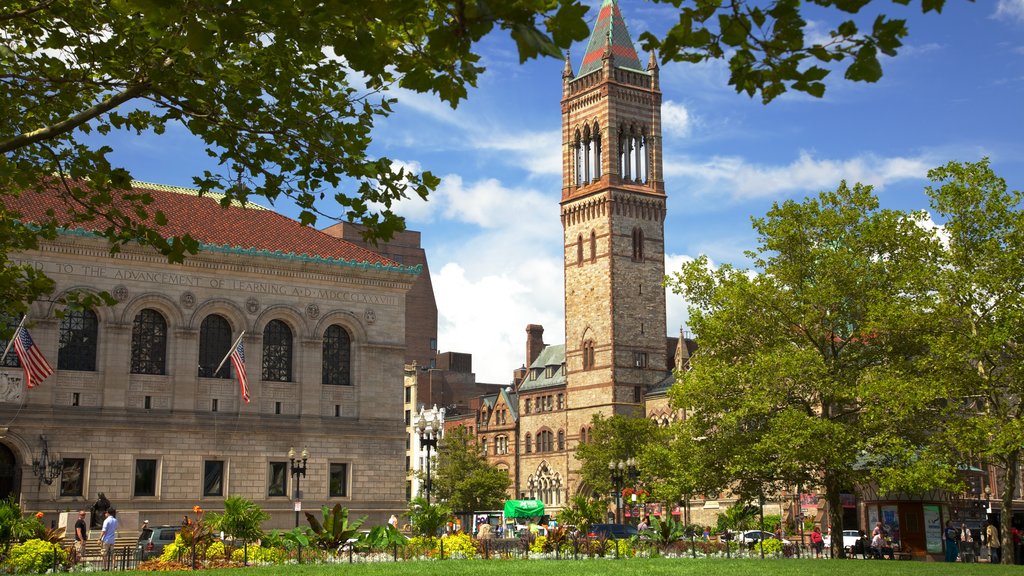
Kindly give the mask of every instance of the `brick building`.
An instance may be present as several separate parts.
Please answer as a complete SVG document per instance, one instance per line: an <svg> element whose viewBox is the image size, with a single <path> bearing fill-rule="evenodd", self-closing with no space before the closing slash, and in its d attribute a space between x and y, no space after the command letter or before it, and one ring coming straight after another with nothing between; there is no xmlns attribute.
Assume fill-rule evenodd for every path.
<svg viewBox="0 0 1024 576"><path fill-rule="evenodd" d="M667 407L666 390L673 380L671 369L694 349L692 340L667 338L665 294L661 285L664 275L664 223L667 201L662 169L661 104L657 65L652 53L645 66L641 63L615 0L604 0L577 73L566 59L561 103L563 176L560 212L564 235L565 344L545 345L542 326L528 325L524 367L514 373L515 388L482 398L472 419L461 420L469 427L476 426L477 437L492 463L509 470L513 480L510 496L542 499L550 511L557 511L573 494L591 492L579 476L579 465L574 456L576 445L586 440L594 414L651 417L663 423L680 416ZM449 426L460 421L449 417Z"/></svg>
<svg viewBox="0 0 1024 576"><path fill-rule="evenodd" d="M293 526L295 483L289 469L288 448L309 450L306 475L300 481L304 510L338 502L378 524L406 506L404 456L408 439L402 421L402 375L406 357L407 295L419 280L422 267L406 265L254 205L220 208L216 197L199 197L192 190L137 183L134 192L147 192L171 222L160 231L169 235L189 233L201 243L201 252L174 266L152 249L127 243L117 255L87 228L73 228L17 258L46 272L57 284L52 300L33 303L29 314L31 334L56 373L33 389L25 390L13 353L0 370L0 497L15 493L26 510L45 512L51 521L58 511L88 507L101 491L127 517L148 519L153 524L176 523L197 504L215 510L228 494L248 497L273 515L267 527ZM49 207L62 214L64 207L57 193L5 196L6 209L23 213L23 220L40 221ZM117 304L58 317L56 299L71 290L108 291ZM217 365L243 329L251 403L241 402L238 381L230 366L217 371ZM33 464L46 446L50 458L63 458L50 485L35 477Z"/></svg>

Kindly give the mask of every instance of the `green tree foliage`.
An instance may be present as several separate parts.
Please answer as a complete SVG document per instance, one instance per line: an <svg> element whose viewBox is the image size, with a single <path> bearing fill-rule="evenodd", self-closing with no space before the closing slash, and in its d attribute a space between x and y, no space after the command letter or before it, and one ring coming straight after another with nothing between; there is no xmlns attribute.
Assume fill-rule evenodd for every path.
<svg viewBox="0 0 1024 576"><path fill-rule="evenodd" d="M428 504L424 498L416 497L410 503L410 508L408 513L413 533L419 536L435 537L452 517L452 510L446 503Z"/></svg>
<svg viewBox="0 0 1024 576"><path fill-rule="evenodd" d="M196 137L219 169L191 175L201 191L224 193L224 203L258 197L272 203L287 196L303 209L299 220L312 224L319 215L364 223L369 237L386 239L405 225L390 209L399 198L427 195L440 181L430 173L413 174L369 153L375 121L390 114L395 100L386 91L395 86L436 96L455 107L483 73L478 42L495 30L511 35L521 61L541 55L560 57L565 49L588 35L588 16L581 0L379 0L374 2L253 0L227 2L132 0L101 2L34 0L9 0L0 7L0 35L11 40L0 47L0 199L44 186L59 186L77 224L98 229L116 246L132 240L155 247L175 262L198 248L189 236L166 238L158 231L168 217L151 207L151 196L128 193L131 171L110 161L113 150L103 137L114 132L161 134L182 128ZM770 101L788 89L821 96L830 67L847 61L846 79L874 81L882 74L877 54L894 55L907 31L904 22L879 15L869 24L856 21L861 9L880 0L814 0L817 9L844 17L822 43L809 42L803 4L792 0L714 2L657 0L679 8L679 18L662 39L645 33L644 47L660 50L663 60L694 62L728 58L735 90ZM36 247L37 235L53 237L53 221L32 229L17 221L18 215L0 207L0 299L14 316L53 287L46 277L28 267L11 265L8 254ZM330 194L341 207L341 214L323 214L317 203ZM923 12L941 10L945 0L920 0Z"/></svg>
<svg viewBox="0 0 1024 576"><path fill-rule="evenodd" d="M881 482L882 491L951 485L954 466L945 450L930 449L929 439L939 427L938 411L942 391L933 386L934 375L919 373L914 361L926 352L922 331L937 243L922 225L923 215L880 209L870 187L842 185L834 192L824 192L814 198L775 204L765 217L753 220L760 244L750 254L756 270L739 270L727 265L712 271L705 256L687 264L670 278L671 287L690 301L690 321L700 345L691 371L683 374L670 392L674 407L685 408L688 416L674 440L679 448L707 452L696 461L701 492L714 493L727 489L750 501L777 494L782 488L799 484L821 486L831 509L831 526L842 526L840 492L869 477Z"/></svg>
<svg viewBox="0 0 1024 576"><path fill-rule="evenodd" d="M436 462L432 469L432 494L437 500L446 502L452 510L463 512L500 509L507 496L507 491L511 483L508 473L488 463L481 453L481 449L465 427L460 426L446 432L439 444L436 457Z"/></svg>
<svg viewBox="0 0 1024 576"><path fill-rule="evenodd" d="M929 342L932 353L927 359L928 367L949 398L953 415L943 429L943 439L963 458L963 463L996 465L1001 472L996 491L1005 511L1010 509L1024 451L1024 352L1019 344L1024 328L1024 196L1019 190L1009 190L1006 182L994 173L986 159L976 163L953 162L929 172L929 177L940 186L927 188L933 210L943 222L945 245L937 278L936 337ZM1002 534L1010 534L1012 515L1002 515ZM1003 563L1013 563L1013 547L1003 546Z"/></svg>
<svg viewBox="0 0 1024 576"><path fill-rule="evenodd" d="M602 497L611 493L613 488L609 468L610 463L636 458L639 463L639 477L636 484L631 486L627 483L624 487L646 486L649 478L648 469L644 465L643 452L651 446L659 443L662 433L655 423L645 418L637 418L618 415L606 418L598 414L593 417L591 430L588 436L588 442L580 443L576 450L576 457L581 463L580 472L584 485L591 489L593 493Z"/></svg>
<svg viewBox="0 0 1024 576"><path fill-rule="evenodd" d="M0 501L0 556L6 557L12 544L32 538L44 529L41 524L35 517L24 517L19 504L13 494Z"/></svg>
<svg viewBox="0 0 1024 576"><path fill-rule="evenodd" d="M578 532L587 534L592 525L602 522L607 511L607 503L602 500L594 500L584 494L576 493L570 500L567 506L563 507L557 514L557 521L563 525L575 526Z"/></svg>
<svg viewBox="0 0 1024 576"><path fill-rule="evenodd" d="M269 519L270 515L253 502L241 496L233 495L224 499L224 513L216 513L212 512L207 515L207 520L214 530L222 531L231 538L245 542L255 541L260 539L263 533L262 528L262 523Z"/></svg>

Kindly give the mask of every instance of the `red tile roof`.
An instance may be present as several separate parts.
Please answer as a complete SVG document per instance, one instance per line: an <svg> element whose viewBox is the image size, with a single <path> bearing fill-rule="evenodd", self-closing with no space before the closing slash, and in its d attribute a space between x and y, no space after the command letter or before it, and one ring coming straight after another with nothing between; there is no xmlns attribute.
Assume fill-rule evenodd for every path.
<svg viewBox="0 0 1024 576"><path fill-rule="evenodd" d="M391 268L405 268L394 261L347 241L326 234L273 211L249 203L245 207L235 204L223 209L219 203L221 195L209 194L200 197L197 190L139 182L133 182L133 193L149 193L155 201L150 205L150 214L160 209L167 217L168 224L156 228L166 237L179 236L187 233L204 245L264 251L272 253L302 255L333 260L359 262ZM48 222L47 210L53 209L60 223L67 225L70 220L70 212L62 196L54 187L42 193L27 191L17 197L7 196L0 197L0 201L7 210L20 213L22 222ZM93 222L75 223L67 227L94 232L105 228L106 221L98 220Z"/></svg>

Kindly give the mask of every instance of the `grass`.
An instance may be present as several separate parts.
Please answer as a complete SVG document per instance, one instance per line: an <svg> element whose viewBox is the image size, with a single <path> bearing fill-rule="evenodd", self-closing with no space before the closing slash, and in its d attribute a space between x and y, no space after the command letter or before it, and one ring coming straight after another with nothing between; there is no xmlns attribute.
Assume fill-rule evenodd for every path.
<svg viewBox="0 0 1024 576"><path fill-rule="evenodd" d="M470 574L474 576L506 576L518 574L537 576L705 576L710 572L718 576L764 576L768 570L772 576L857 576L972 575L998 576L1022 573L1019 567L983 564L947 564L943 562L785 559L644 559L596 560L459 560L374 563L368 564L293 565L209 570L198 572L202 576L335 576L342 573L346 576L452 576L456 574ZM153 574L140 572L124 572L123 574ZM190 572L171 572L163 574L186 574Z"/></svg>

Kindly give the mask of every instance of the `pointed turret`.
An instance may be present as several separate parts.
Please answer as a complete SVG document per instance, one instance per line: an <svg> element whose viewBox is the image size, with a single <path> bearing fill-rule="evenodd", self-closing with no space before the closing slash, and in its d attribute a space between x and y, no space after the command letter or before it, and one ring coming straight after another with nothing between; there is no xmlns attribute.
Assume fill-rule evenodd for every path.
<svg viewBox="0 0 1024 576"><path fill-rule="evenodd" d="M649 58L647 67L647 71L650 73L652 80L652 88L656 90L660 89L659 82L659 68L654 50L649 52Z"/></svg>
<svg viewBox="0 0 1024 576"><path fill-rule="evenodd" d="M643 69L616 0L604 0L599 12L598 19L593 29L582 64L577 75L579 77L600 69L606 54L611 56L614 66L618 68L627 68L639 71Z"/></svg>
<svg viewBox="0 0 1024 576"><path fill-rule="evenodd" d="M571 62L569 53L567 50L565 59L565 63L562 76L563 80L563 97L568 96L570 91L570 84L574 77L573 75Z"/></svg>

